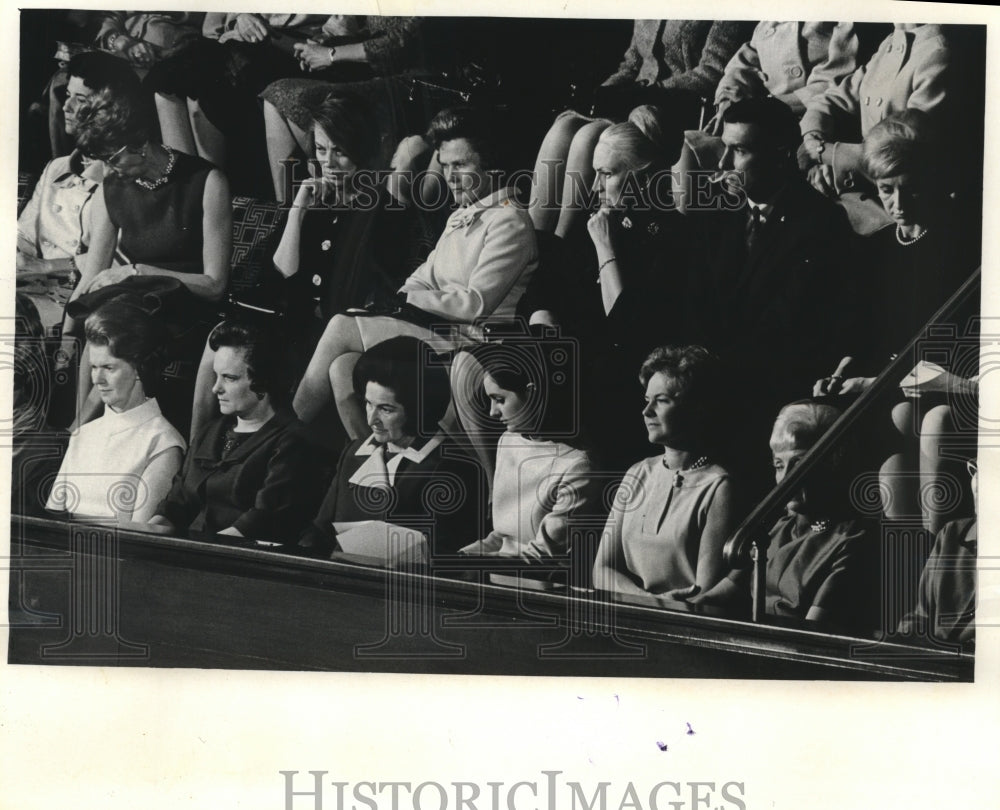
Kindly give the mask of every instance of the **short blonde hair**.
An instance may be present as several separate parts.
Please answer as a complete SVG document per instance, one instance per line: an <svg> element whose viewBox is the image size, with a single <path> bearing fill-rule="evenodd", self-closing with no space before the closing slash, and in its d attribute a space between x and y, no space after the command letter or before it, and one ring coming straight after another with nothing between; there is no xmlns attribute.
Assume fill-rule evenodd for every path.
<svg viewBox="0 0 1000 810"><path fill-rule="evenodd" d="M809 402L796 402L783 407L776 418L770 439L770 446L773 452L785 451L795 449L807 449L813 446L841 415L841 411L832 405Z"/></svg>

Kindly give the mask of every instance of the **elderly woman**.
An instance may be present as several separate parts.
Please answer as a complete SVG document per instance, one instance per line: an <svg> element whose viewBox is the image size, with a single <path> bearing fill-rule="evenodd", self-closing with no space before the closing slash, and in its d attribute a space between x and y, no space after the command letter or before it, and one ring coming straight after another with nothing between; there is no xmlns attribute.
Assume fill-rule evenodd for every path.
<svg viewBox="0 0 1000 810"><path fill-rule="evenodd" d="M367 424L353 390L352 369L363 351L389 338L405 334L428 340L437 350L452 350L477 342L482 331L472 324L479 319L510 320L538 262L534 231L527 213L517 206L491 169L498 168L496 132L490 117L473 108L453 108L440 112L432 122L429 133L458 209L449 219L444 232L430 256L404 283L394 299L366 313L352 312L335 316L327 326L296 394L294 404L298 416L308 423L330 398L331 390L348 436L353 440L367 434ZM446 325L444 333L429 328L433 323Z"/></svg>
<svg viewBox="0 0 1000 810"><path fill-rule="evenodd" d="M774 616L830 624L844 629L859 630L871 628L877 592L876 541L869 528L852 513L848 497L853 473L843 450L815 472L788 503L788 513L771 528L766 567L765 613ZM770 440L776 484L780 484L841 414L831 405L802 402L785 406L777 417ZM747 571L734 571L713 589L691 601L733 605L746 597Z"/></svg>
<svg viewBox="0 0 1000 810"><path fill-rule="evenodd" d="M379 344L363 354L352 374L357 395L363 401L370 434L349 444L343 451L334 479L318 512L299 540L298 551L313 556L328 556L337 546L335 523L378 520L426 531L433 524L430 544L433 556L454 552L470 533L480 531L478 471L470 460L458 458L457 449L437 426L449 403L448 375L429 345L413 337L401 336Z"/></svg>
<svg viewBox="0 0 1000 810"><path fill-rule="evenodd" d="M216 375L214 390L222 414L207 426L193 444L178 475L150 521L166 532L188 530L195 532L275 541L295 537L315 508L318 498L320 481L309 444L300 431L301 425L281 407L288 391L283 353L272 336L260 329L226 321L215 328L210 338Z"/></svg>
<svg viewBox="0 0 1000 810"><path fill-rule="evenodd" d="M734 21L685 20L636 20L629 47L618 70L596 90L592 114L584 115L572 110L560 114L543 140L535 166L535 183L530 209L536 228L563 236L568 234L584 208L580 203L580 193L594 180L591 165L593 151L600 135L612 122L624 120L631 109L642 104L656 104L670 110L682 129L698 127L701 98L712 98L727 62L751 33L750 24Z"/></svg>
<svg viewBox="0 0 1000 810"><path fill-rule="evenodd" d="M46 507L71 513L74 517L142 523L150 519L181 465L185 442L177 430L164 418L155 398L150 398L158 381L163 334L139 302L122 297L108 303L86 318L85 333L90 349L92 383L105 407L103 416L82 426L72 437Z"/></svg>
<svg viewBox="0 0 1000 810"><path fill-rule="evenodd" d="M578 439L579 425L573 423L575 415L572 384L564 373L560 379L550 354L565 351L561 346L548 349L544 343L487 344L474 352L485 371L483 387L490 403L490 416L500 421L505 429L497 448L492 500L493 530L484 538L462 549L464 554L503 557L518 557L530 561L565 558L570 552L572 520L590 510L592 497L591 461Z"/></svg>
<svg viewBox="0 0 1000 810"><path fill-rule="evenodd" d="M718 362L707 350L696 346L658 348L649 355L638 376L646 390L643 414L649 443L662 446L662 453L634 464L626 474L616 496L598 551L592 574L595 588L619 594L653 594L658 602L666 606L714 587L726 575L722 550L734 527L737 518L729 474L711 457L709 432L715 427L710 414L717 408L720 391Z"/></svg>
<svg viewBox="0 0 1000 810"><path fill-rule="evenodd" d="M835 375L819 381L814 392L818 395L834 393L849 394L864 391L878 373L979 265L981 252L980 225L969 217L960 214L950 197L949 175L942 164L940 135L930 116L919 110L908 110L878 123L865 138L863 155L866 174L873 180L884 209L894 225L865 239L865 276L861 289L861 322L856 325L856 340Z"/></svg>

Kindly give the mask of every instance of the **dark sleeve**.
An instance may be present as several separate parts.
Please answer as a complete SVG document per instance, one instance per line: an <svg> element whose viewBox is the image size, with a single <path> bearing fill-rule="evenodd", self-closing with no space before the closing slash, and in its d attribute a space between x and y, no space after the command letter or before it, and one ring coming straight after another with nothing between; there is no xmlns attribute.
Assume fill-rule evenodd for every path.
<svg viewBox="0 0 1000 810"><path fill-rule="evenodd" d="M860 571L864 558L861 546L865 540L864 533L857 533L838 539L837 547L830 556L825 566L826 574L816 591L811 604L828 612L832 619L842 619L851 613L851 603L859 599L858 586L863 578Z"/></svg>
<svg viewBox="0 0 1000 810"><path fill-rule="evenodd" d="M751 38L754 23L734 21L716 21L711 24L701 54L699 63L693 68L681 74L671 76L660 83L662 87L688 90L703 98L711 100L729 62L743 43Z"/></svg>
<svg viewBox="0 0 1000 810"><path fill-rule="evenodd" d="M357 442L348 444L342 452L330 485L314 518L301 534L297 544L298 551L309 556L326 557L337 548L336 535L332 525L337 517L337 507L341 485L341 478L345 474L345 460L356 450Z"/></svg>
<svg viewBox="0 0 1000 810"><path fill-rule="evenodd" d="M305 439L293 428L285 431L270 449L262 450L271 454L268 462L264 479L256 495L254 505L234 521L233 525L244 537L283 538L297 534L307 516L315 510L320 472L314 452Z"/></svg>

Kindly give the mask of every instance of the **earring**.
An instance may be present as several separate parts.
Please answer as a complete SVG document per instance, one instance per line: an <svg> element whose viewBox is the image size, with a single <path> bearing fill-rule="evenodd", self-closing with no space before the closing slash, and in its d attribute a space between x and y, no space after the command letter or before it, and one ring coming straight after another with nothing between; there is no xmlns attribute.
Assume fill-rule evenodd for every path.
<svg viewBox="0 0 1000 810"><path fill-rule="evenodd" d="M264 393L258 392L256 394L258 401L262 401L265 395Z"/></svg>

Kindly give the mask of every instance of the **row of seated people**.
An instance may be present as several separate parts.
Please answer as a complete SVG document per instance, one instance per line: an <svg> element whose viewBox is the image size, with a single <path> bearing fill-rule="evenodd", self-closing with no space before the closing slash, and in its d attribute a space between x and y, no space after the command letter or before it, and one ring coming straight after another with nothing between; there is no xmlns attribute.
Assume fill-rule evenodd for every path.
<svg viewBox="0 0 1000 810"><path fill-rule="evenodd" d="M739 483L720 462L717 430L724 389L719 360L699 346L654 349L638 371L647 402L640 413L648 441L662 452L633 465L620 482L601 471L578 420L573 388L560 376L564 346L531 341L488 343L477 350L490 414L505 427L498 445L491 507L480 468L442 427L451 394L445 363L429 344L412 337L391 338L366 351L353 370L354 388L364 407L369 434L345 446L333 475L289 407L287 344L267 327L227 320L211 332L218 411L191 447L162 415L154 396L163 332L139 298L120 297L101 306L85 323L93 361L93 379L107 410L72 436L62 458L53 455L53 438L43 430L44 399L31 390L31 356L19 365L15 403L20 429L15 455L14 510L31 512L30 501L54 514L148 532L183 534L214 541L229 537L257 541L293 554L340 558L340 537L365 521L388 521L393 527L380 536L388 560L391 535L403 527L427 536L429 563L452 573L457 560L523 561L564 568L572 553L592 566L595 589L668 608L704 603L735 616L745 615L750 592L746 570L727 571L722 550L740 518ZM766 613L852 633L871 633L878 592L878 528L854 510L848 498L859 462L849 446L815 470L771 531L766 572ZM943 641L971 641L976 527L974 518L946 524L924 573L917 608L900 624L900 632ZM781 408L769 438L776 480L779 484L841 414L833 405L804 400ZM597 520L603 527L597 549L573 548ZM38 322L26 296L17 301L27 322ZM973 499L976 491L975 459L969 460ZM27 356L38 347L24 341L19 350Z"/></svg>
<svg viewBox="0 0 1000 810"><path fill-rule="evenodd" d="M704 342L730 365L732 386L743 393L745 452L733 452L733 464L744 464L752 490L760 454L752 437L768 428L777 405L802 394L823 371L824 350L869 359L871 372L910 336L971 267L956 255L956 242L931 237L962 232L941 227L956 215L935 168L932 127L919 112L889 119L867 139L870 153L885 163L884 199L899 218L888 234L884 272L852 302L836 307L853 289L843 249L851 234L838 210L806 186L797 173L798 126L781 101L746 99L727 108L723 120L722 197L757 203L734 210L680 213L663 204L653 181L665 162L646 121L670 120L647 106L636 121L607 128L595 151L597 210L587 222L583 240L566 239L558 261L536 274L539 252L531 216L516 205L491 169L501 165L495 128L481 110L446 110L433 121L430 139L459 210L451 215L432 255L409 276L392 266L400 286L381 296L369 256L399 233L365 234L338 258L356 268L342 273L324 255L343 245L342 221L377 223L371 207L358 212L343 204L361 197L358 186L364 115L348 100L334 98L321 104L315 136L322 175L302 185L274 255L278 277L294 279L299 316L285 318L304 373L292 404L299 418L313 423L332 399L350 440L363 439L368 428L353 378L359 357L388 339L403 335L425 339L437 350L455 353L452 364L456 420L468 427L483 370L481 318L508 323L524 300L538 320L558 323L579 341L581 364L589 376L580 385L604 468L621 471L643 453L646 438L629 418L631 372L654 345ZM218 188L222 174L148 141L136 103L112 90L79 107L80 142L114 169L97 194L105 209L104 238L84 255L82 279L73 295L93 309L134 285L128 279L173 279L196 299L212 299L225 287L224 222L229 196ZM172 270L161 257L101 270L110 253L127 242L132 253L181 247L179 262L220 268L218 273ZM300 265L307 220L335 229L332 238L317 239L319 259ZM489 473L498 468L491 446L468 429ZM824 381L820 387L862 388L864 377ZM189 300L182 298L182 326L199 319ZM979 239L958 236L957 246L975 255ZM214 369L218 356L210 341L201 369ZM203 397L196 399L194 441L205 434L196 416ZM374 294L377 302L362 312L349 311ZM319 292L323 305L318 319L309 313ZM885 316L895 306L911 326ZM829 339L838 331L845 332L843 348ZM676 144L680 130L660 127ZM198 166L200 178L178 168ZM201 317L207 333L213 312ZM181 218L175 227L164 213Z"/></svg>
<svg viewBox="0 0 1000 810"><path fill-rule="evenodd" d="M613 373L658 343L699 342L734 360L733 366L773 394L761 417L765 423L772 406L795 396L839 347L866 376L905 341L979 260L978 217L955 202L931 117L915 110L888 118L869 134L867 171L896 225L854 240L842 210L825 202L800 179L793 156L800 142L790 108L775 99L747 99L726 109L717 193L707 196L700 210L679 214L663 181L681 140L673 118L648 104L601 134L593 160L597 212L569 236L551 239L517 208L494 169L503 166L493 121L476 109L445 111L436 118L428 140L409 138L399 148L400 164L431 151L452 161L435 178L450 178L452 199L463 207L477 200L473 213L454 212L433 259L420 266L441 220L414 196L413 173L397 171L384 183L368 172L377 125L361 101L332 96L313 113L320 176L300 184L273 254L275 271L263 297L287 301L307 369L295 401L298 414L309 422L329 398L331 367L338 365L331 390L350 434L352 410L342 406L349 379L349 357L364 348L365 337L337 312L379 298L386 307L402 302L453 322L508 318L517 309L584 342L596 368ZM21 280L81 269L71 300L138 277L172 278L191 295L183 310L189 345L203 343L228 282L232 214L224 175L209 165L150 141L139 102L123 76L105 76L96 104L79 104L86 123L78 135L87 152L109 159L111 176L104 182L78 158L52 162L19 221L18 259ZM472 223L481 212L507 209L505 243L483 252L481 240L458 240L453 229ZM475 341L474 328L457 328L450 349ZM816 329L839 303L845 315L827 325L840 339ZM466 296L440 294L449 283L472 289ZM319 298L319 324L309 313ZM393 301L405 282L405 301Z"/></svg>
<svg viewBox="0 0 1000 810"><path fill-rule="evenodd" d="M669 108L688 133L680 167L713 164L720 154L721 112L741 98L774 95L795 111L807 140L799 159L815 187L834 197L842 194L859 227L876 227L877 207L860 202L860 141L881 118L911 108L934 111L961 131L978 127L975 111L984 44L968 26L773 21L635 20L621 63L601 79L601 66L613 64L628 36L627 23L603 21L598 29L581 21L478 21L474 19L287 14L156 12L91 12L78 22L79 45L114 54L139 75L155 103L162 142L177 150L199 155L227 172L239 193L272 193L288 203L285 159L312 153L311 108L334 89L356 89L372 98L379 113L381 160L387 160L394 144L406 133L424 129L434 111L478 89L511 85L499 101L531 136L548 126L545 116L563 101L549 80L554 76L573 89L574 98L545 135L535 167L540 179L534 223L541 230L567 234L577 209L569 203L555 209L544 202L572 203L564 173L586 178L599 132L645 102ZM72 148L62 131L62 104L70 75L63 69L48 83L54 157ZM495 48L518 40L526 57L515 65ZM441 86L464 76L460 90ZM974 131L966 133L967 144L975 151ZM443 72L434 82L414 79ZM545 54L544 70L531 58ZM265 173L266 190L256 181Z"/></svg>

